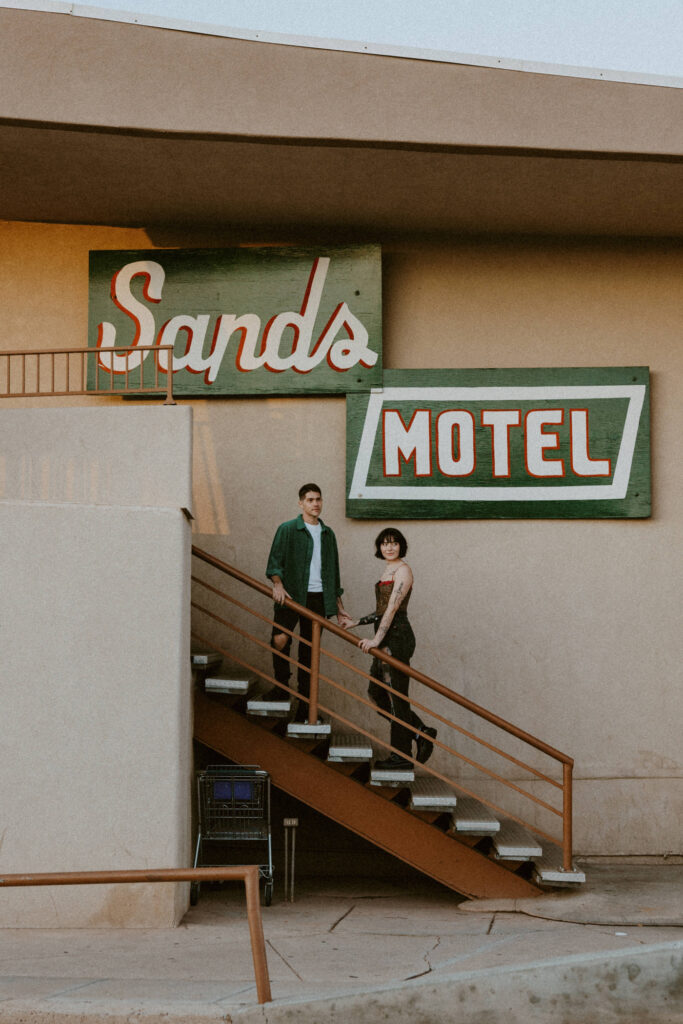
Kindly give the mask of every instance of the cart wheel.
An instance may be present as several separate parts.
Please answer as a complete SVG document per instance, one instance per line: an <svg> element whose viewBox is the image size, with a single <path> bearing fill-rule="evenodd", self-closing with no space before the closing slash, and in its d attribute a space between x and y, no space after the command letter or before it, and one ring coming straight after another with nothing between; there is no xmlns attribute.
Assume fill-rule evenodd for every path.
<svg viewBox="0 0 683 1024"><path fill-rule="evenodd" d="M190 889L190 905L193 906L197 905L199 897L201 882L192 882Z"/></svg>
<svg viewBox="0 0 683 1024"><path fill-rule="evenodd" d="M271 906L273 894L273 880L266 882L264 886L263 895L263 904L267 907Z"/></svg>

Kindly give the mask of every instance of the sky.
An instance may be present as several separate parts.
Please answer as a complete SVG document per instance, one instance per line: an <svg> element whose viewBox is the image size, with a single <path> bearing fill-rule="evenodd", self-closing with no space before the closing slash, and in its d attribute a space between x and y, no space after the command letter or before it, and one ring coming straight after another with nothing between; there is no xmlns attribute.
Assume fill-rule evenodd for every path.
<svg viewBox="0 0 683 1024"><path fill-rule="evenodd" d="M683 76L683 0L416 0L251 0L84 0L78 4L188 21L204 22L224 27L399 46L407 46L508 59L671 76Z"/></svg>

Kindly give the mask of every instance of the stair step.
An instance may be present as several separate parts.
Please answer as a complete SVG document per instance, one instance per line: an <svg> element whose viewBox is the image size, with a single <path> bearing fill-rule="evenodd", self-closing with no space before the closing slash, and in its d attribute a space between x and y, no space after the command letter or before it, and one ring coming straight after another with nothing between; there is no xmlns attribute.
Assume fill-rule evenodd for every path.
<svg viewBox="0 0 683 1024"><path fill-rule="evenodd" d="M371 786L394 787L402 787L414 782L415 778L414 768L404 769L378 769L373 765L371 769L369 782Z"/></svg>
<svg viewBox="0 0 683 1024"><path fill-rule="evenodd" d="M457 796L453 789L445 783L431 776L418 776L410 786L411 794L410 808L416 810L430 810L442 812L452 810L457 806Z"/></svg>
<svg viewBox="0 0 683 1024"><path fill-rule="evenodd" d="M289 716L291 708L291 700L283 689L281 700L274 696L270 697L263 693L255 695L247 701L247 715L256 716L274 718L284 718Z"/></svg>
<svg viewBox="0 0 683 1024"><path fill-rule="evenodd" d="M533 835L517 822L506 820L501 823L501 829L493 839L494 854L498 860L509 860L522 861L541 858L543 854L543 850Z"/></svg>
<svg viewBox="0 0 683 1024"><path fill-rule="evenodd" d="M223 660L222 655L216 652L208 651L198 651L191 654L191 663L194 668L206 668L220 665Z"/></svg>
<svg viewBox="0 0 683 1024"><path fill-rule="evenodd" d="M304 722L290 722L287 727L287 735L290 737L306 739L311 738L324 737L330 735L331 731L331 723L319 721L317 723L311 724Z"/></svg>
<svg viewBox="0 0 683 1024"><path fill-rule="evenodd" d="M456 810L452 816L452 830L476 836L492 836L500 831L500 823L491 810L472 797L459 797Z"/></svg>
<svg viewBox="0 0 683 1024"><path fill-rule="evenodd" d="M348 734L336 733L331 736L328 753L327 760L331 762L339 762L360 763L372 760L374 751L371 744L364 736L357 734Z"/></svg>
<svg viewBox="0 0 683 1024"><path fill-rule="evenodd" d="M254 681L253 676L238 670L227 670L220 674L210 675L206 676L204 682L206 692L239 695L246 695Z"/></svg>
<svg viewBox="0 0 683 1024"><path fill-rule="evenodd" d="M585 873L573 865L571 871L564 871L561 866L561 857L560 852L555 850L539 858L534 860L534 880L540 884L557 886L566 885L570 886L585 883L586 879Z"/></svg>

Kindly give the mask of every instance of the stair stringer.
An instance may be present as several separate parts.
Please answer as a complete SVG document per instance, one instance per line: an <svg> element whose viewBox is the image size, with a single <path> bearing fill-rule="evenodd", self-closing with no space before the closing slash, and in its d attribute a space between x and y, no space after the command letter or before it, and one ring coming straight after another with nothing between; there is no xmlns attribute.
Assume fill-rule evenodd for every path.
<svg viewBox="0 0 683 1024"><path fill-rule="evenodd" d="M243 715L196 689L194 735L199 742L238 763L249 764L257 763L268 772L274 785L430 877L463 895L472 898L522 898L536 895L541 891L535 885L435 827L297 747L296 741L290 741L250 721Z"/></svg>

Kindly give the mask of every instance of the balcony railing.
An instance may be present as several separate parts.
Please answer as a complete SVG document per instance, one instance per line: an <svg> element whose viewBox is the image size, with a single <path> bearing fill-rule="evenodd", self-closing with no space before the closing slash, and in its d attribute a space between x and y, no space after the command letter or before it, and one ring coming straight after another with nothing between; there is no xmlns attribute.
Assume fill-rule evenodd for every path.
<svg viewBox="0 0 683 1024"><path fill-rule="evenodd" d="M173 345L154 345L112 349L90 348L0 352L0 398L38 398L84 396L94 397L109 396L123 397L144 396L165 396L165 404L174 405L173 390L173 372L168 372L163 364L172 361ZM164 361L159 358L160 352L167 353Z"/></svg>

